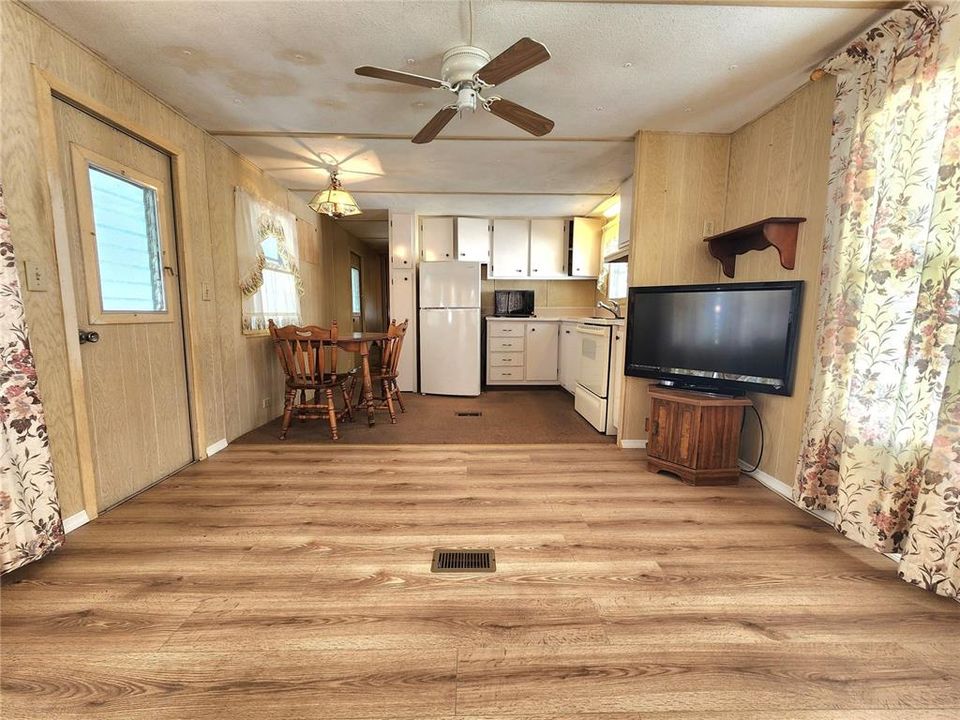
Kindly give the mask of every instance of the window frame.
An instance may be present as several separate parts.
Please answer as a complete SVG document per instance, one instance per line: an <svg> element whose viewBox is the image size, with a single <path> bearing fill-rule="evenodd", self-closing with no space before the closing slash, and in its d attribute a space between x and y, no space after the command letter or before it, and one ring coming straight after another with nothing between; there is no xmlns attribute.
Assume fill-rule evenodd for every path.
<svg viewBox="0 0 960 720"><path fill-rule="evenodd" d="M76 197L88 322L94 325L156 323L174 323L179 318L175 310L179 305L179 289L177 285L177 262L173 247L173 230L169 222L172 212L164 182L75 143L71 143L74 187ZM103 304L92 190L89 174L91 167L153 191L156 198L157 228L160 251L161 274L165 296L165 309L161 311L105 311Z"/></svg>

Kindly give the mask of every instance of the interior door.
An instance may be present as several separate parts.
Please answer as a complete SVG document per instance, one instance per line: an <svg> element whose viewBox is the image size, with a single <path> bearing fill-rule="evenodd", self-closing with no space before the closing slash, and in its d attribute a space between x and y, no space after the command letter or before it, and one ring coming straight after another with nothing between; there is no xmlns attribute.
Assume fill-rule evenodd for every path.
<svg viewBox="0 0 960 720"><path fill-rule="evenodd" d="M69 266L74 285L85 394L91 438L99 510L104 510L188 464L193 459L176 245L170 157L59 100L54 102L70 248Z"/></svg>

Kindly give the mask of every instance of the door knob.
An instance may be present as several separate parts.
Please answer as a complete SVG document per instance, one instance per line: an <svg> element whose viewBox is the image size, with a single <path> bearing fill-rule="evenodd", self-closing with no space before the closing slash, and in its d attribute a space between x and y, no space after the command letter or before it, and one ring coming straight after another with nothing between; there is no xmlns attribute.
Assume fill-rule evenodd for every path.
<svg viewBox="0 0 960 720"><path fill-rule="evenodd" d="M96 343L100 340L100 336L96 331L86 330L78 330L79 336L79 344L92 343Z"/></svg>

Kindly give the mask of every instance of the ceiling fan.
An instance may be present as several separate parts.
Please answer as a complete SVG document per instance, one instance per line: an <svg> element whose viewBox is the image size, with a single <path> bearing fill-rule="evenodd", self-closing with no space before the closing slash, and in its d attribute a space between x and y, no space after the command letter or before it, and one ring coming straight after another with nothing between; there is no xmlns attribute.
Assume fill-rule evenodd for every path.
<svg viewBox="0 0 960 720"><path fill-rule="evenodd" d="M388 69L370 66L357 67L355 73L362 76L437 89L446 89L458 96L455 102L442 108L413 138L412 143L423 144L432 141L455 116L465 110L475 111L478 105L487 111L538 137L545 135L553 129L554 121L511 101L497 96L483 97L480 92L500 84L548 60L551 56L543 44L525 36L492 60L487 52L471 45L454 47L444 54L439 79Z"/></svg>

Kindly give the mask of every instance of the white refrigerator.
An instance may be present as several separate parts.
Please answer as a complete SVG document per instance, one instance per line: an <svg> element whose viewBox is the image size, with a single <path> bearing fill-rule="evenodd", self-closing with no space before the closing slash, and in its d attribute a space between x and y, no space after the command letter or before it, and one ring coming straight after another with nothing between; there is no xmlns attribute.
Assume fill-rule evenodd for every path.
<svg viewBox="0 0 960 720"><path fill-rule="evenodd" d="M475 262L441 261L419 263L419 336L421 392L425 394L476 396L480 394L481 329L480 308L480 264Z"/></svg>

